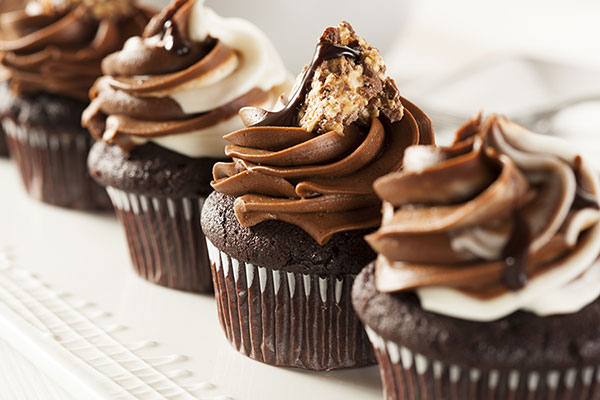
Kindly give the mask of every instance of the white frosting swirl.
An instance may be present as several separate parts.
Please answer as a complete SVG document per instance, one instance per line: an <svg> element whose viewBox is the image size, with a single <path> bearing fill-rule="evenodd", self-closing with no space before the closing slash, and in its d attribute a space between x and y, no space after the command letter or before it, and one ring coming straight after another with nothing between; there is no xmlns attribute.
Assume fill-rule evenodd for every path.
<svg viewBox="0 0 600 400"><path fill-rule="evenodd" d="M530 250L536 251L560 229L564 229L565 241L576 247L552 268L530 279L522 289L508 292L489 299L481 299L461 290L448 287L424 287L416 290L424 309L441 314L472 321L492 321L508 315L518 310L526 310L541 316L577 312L600 296L600 264L597 260L600 253L600 213L597 209L585 208L578 211L565 223L570 202L566 210L562 210L550 230L531 244ZM502 152L508 155L519 167L527 169L560 164L567 166L561 169L568 197L575 198L576 182L572 166L579 154L562 140L529 132L503 119L492 133ZM507 240L491 232L485 232L475 227L453 238L453 248L488 259L497 258ZM600 203L600 182L594 168L583 158L579 170L590 179L591 191ZM580 238L581 233L591 227L589 231Z"/></svg>

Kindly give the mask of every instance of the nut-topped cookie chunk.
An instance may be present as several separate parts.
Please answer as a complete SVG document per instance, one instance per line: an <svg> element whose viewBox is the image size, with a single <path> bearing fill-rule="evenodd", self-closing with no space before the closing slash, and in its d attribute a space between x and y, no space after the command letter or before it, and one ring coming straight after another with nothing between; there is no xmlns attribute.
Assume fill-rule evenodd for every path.
<svg viewBox="0 0 600 400"><path fill-rule="evenodd" d="M304 104L299 111L300 126L307 131L315 131L321 133L330 131L343 132L344 127L356 122L367 126L373 117L378 117L382 112L392 123L402 119L403 111L399 92L393 80L385 75L386 67L379 51L357 35L349 22L343 22L337 27L327 29L321 37L321 43L328 43L339 46L346 46L357 49L361 55L357 58L342 57L325 61L317 68Z"/></svg>

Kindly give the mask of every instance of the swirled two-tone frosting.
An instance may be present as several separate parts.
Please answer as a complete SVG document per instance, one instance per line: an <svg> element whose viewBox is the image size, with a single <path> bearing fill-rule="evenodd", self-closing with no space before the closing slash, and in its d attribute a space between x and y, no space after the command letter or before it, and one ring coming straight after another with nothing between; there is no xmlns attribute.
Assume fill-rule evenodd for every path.
<svg viewBox="0 0 600 400"><path fill-rule="evenodd" d="M87 102L89 89L101 74L101 61L107 55L121 48L126 39L141 32L148 21L151 12L136 7L128 0L79 0L61 1L40 0L28 2L27 9L5 13L1 16L2 37L0 44L0 63L7 73L12 90L21 93L47 92L71 97Z"/></svg>
<svg viewBox="0 0 600 400"><path fill-rule="evenodd" d="M222 157L225 144L221 136L243 126L237 114L242 106L258 106L270 108L281 93L288 89L289 79L283 64L267 37L251 23L238 19L225 19L218 16L211 10L204 7L202 1L176 0L152 20L141 37L130 38L121 51L107 57L103 63L104 76L95 85L92 91L93 102L83 115L83 123L95 137L128 150L150 141L168 149L190 157Z"/></svg>
<svg viewBox="0 0 600 400"><path fill-rule="evenodd" d="M300 76L291 97L283 108L275 112L269 112L256 108L245 108L240 113L247 127L224 137L231 143L226 148L226 154L234 159L232 163L220 163L215 166L213 186L218 192L237 197L234 204L236 216L243 227L250 227L267 220L279 220L299 226L323 246L337 232L374 228L380 221L380 203L373 191L372 184L378 177L401 168L402 155L407 146L433 143L433 136L429 119L415 106L400 96L392 80L385 76L385 66L378 52L355 34L349 24L344 23L337 28L329 28L322 37L312 62Z"/></svg>
<svg viewBox="0 0 600 400"><path fill-rule="evenodd" d="M403 171L376 180L375 190L384 202L382 227L366 239L379 254L376 264L376 284L379 291L389 293L415 289L424 309L469 320L495 320L518 310L526 310L542 315L576 312L600 296L600 264L596 261L600 252L600 214L599 207L600 185L597 175L587 162L561 140L532 133L499 116L491 116L483 121L478 117L462 127L453 146L446 148L423 146L409 148L405 154Z"/></svg>

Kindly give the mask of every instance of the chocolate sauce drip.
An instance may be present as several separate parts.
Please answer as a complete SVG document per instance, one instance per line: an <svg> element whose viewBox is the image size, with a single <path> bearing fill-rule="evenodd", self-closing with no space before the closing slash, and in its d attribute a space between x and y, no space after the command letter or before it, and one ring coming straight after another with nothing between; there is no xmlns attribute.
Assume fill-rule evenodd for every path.
<svg viewBox="0 0 600 400"><path fill-rule="evenodd" d="M183 10L189 10L189 0L177 0L169 7L153 18L144 31L143 37L146 38L156 36L160 36L165 44L164 48L168 51L180 56L185 56L191 52L193 44L185 38L181 31L187 31L187 24L184 23L182 29L178 26L177 20L177 13Z"/></svg>
<svg viewBox="0 0 600 400"><path fill-rule="evenodd" d="M527 273L527 266L529 258L529 247L531 239L530 230L526 220L523 217L520 211L516 211L514 215L514 226L513 231L509 240L502 251L502 256L506 267L503 276L505 283L510 290L518 290L525 286L528 280Z"/></svg>
<svg viewBox="0 0 600 400"><path fill-rule="evenodd" d="M191 51L191 43L184 39L176 25L170 20L165 22L164 27L164 31L163 40L165 44L165 49L178 55L183 56L189 54Z"/></svg>
<svg viewBox="0 0 600 400"><path fill-rule="evenodd" d="M346 56L356 59L361 55L359 50L346 46L339 46L323 42L318 44L312 61L302 77L301 82L285 107L279 111L266 113L262 120L251 126L292 126L296 125L296 117L301 107L304 102L310 85L312 81L317 68L325 61Z"/></svg>

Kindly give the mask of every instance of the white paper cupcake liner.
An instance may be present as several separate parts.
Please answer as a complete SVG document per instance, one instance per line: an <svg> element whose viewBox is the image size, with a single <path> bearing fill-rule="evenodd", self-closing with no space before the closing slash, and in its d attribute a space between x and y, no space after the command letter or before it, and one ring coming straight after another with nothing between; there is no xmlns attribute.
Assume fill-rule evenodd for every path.
<svg viewBox="0 0 600 400"><path fill-rule="evenodd" d="M350 294L355 275L323 277L259 267L231 257L217 248L207 239L220 322L228 340L237 350L251 358L273 365L295 367L316 370L326 370L364 366L374 364L374 354L363 327L352 307Z"/></svg>
<svg viewBox="0 0 600 400"><path fill-rule="evenodd" d="M110 202L103 188L95 183L89 175L87 168L87 156L93 140L84 132L59 134L55 133L49 133L40 128L19 125L9 118L3 118L2 124L12 157L16 162L19 168L22 180L27 191L32 197L47 203L67 207L83 209L110 209Z"/></svg>
<svg viewBox="0 0 600 400"><path fill-rule="evenodd" d="M473 400L486 399L537 400L566 399L588 400L600 398L600 367L592 366L562 370L534 371L520 371L515 369L505 370L495 369L487 371L474 367L466 367L433 360L390 341L385 340L367 326L366 330L375 350L380 367L384 390L384 397L388 400L454 399L458 400L469 399Z"/></svg>
<svg viewBox="0 0 600 400"><path fill-rule="evenodd" d="M212 292L212 281L206 247L206 242L200 224L200 216L205 198L162 198L145 196L127 192L111 187L106 187L118 216L124 227L134 268L139 275L150 282L175 289L201 293Z"/></svg>

